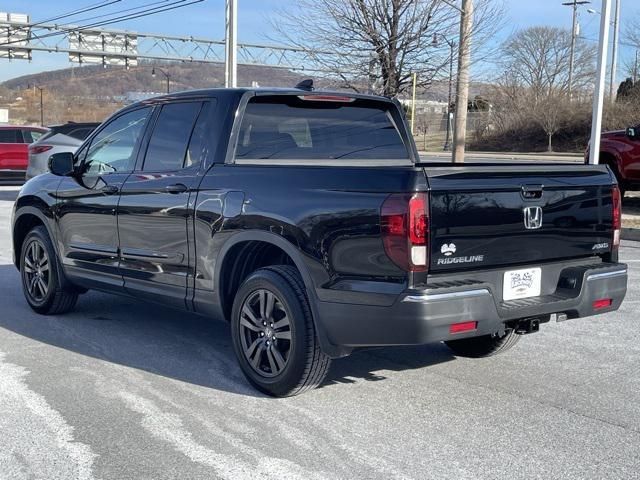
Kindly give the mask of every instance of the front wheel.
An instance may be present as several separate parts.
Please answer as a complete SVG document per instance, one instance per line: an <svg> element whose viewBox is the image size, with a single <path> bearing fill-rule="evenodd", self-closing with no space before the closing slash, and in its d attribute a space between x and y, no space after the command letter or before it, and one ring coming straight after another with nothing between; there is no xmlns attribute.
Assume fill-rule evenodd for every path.
<svg viewBox="0 0 640 480"><path fill-rule="evenodd" d="M514 329L509 329L501 336L497 334L447 341L444 343L453 351L456 356L476 358L486 357L496 355L512 348L520 340L520 335L516 334Z"/></svg>
<svg viewBox="0 0 640 480"><path fill-rule="evenodd" d="M290 266L280 265L260 269L251 274L237 292L232 311L231 328L234 351L244 375L255 388L267 394L280 397L296 395L319 385L327 374L331 359L320 349L308 300L303 283L296 269Z"/></svg>
<svg viewBox="0 0 640 480"><path fill-rule="evenodd" d="M75 305L78 297L78 293L64 289L61 281L56 254L46 229L41 225L31 230L23 243L20 258L20 270L24 295L30 307L38 313L47 315L64 313L72 309Z"/></svg>

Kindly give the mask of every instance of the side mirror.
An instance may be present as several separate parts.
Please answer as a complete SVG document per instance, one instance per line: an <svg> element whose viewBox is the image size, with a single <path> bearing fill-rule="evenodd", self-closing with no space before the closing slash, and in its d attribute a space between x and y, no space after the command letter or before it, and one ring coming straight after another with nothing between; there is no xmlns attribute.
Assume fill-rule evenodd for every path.
<svg viewBox="0 0 640 480"><path fill-rule="evenodd" d="M631 139L635 139L636 137L636 131L635 127L627 127L626 132L627 137L628 137Z"/></svg>
<svg viewBox="0 0 640 480"><path fill-rule="evenodd" d="M48 163L49 169L54 175L61 176L72 176L74 172L74 157L72 153L68 152L59 152L61 153L56 153L50 156Z"/></svg>

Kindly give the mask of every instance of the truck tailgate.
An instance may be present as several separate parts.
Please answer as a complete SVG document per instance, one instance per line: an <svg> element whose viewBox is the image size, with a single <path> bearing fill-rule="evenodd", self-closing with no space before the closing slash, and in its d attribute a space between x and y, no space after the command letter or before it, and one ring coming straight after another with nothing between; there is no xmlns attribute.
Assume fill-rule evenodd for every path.
<svg viewBox="0 0 640 480"><path fill-rule="evenodd" d="M430 272L440 272L517 265L531 265L547 261L590 256L611 251L613 226L612 201L612 186L614 181L606 166L555 164L533 164L504 165L424 166L430 187Z"/></svg>

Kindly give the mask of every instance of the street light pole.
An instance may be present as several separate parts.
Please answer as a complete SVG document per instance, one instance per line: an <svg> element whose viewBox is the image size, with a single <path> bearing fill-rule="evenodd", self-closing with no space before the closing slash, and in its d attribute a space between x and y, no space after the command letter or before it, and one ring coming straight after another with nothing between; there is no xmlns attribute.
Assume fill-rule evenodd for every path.
<svg viewBox="0 0 640 480"><path fill-rule="evenodd" d="M603 104L605 91L606 76L607 50L609 34L611 0L602 0L602 8L598 49L597 71L592 114L592 124L588 164L599 164L599 156L602 121Z"/></svg>
<svg viewBox="0 0 640 480"><path fill-rule="evenodd" d="M35 94L35 89L38 89L40 94L39 105L40 103L40 125L44 127L44 120L43 99L43 93L44 87L40 87L34 84L32 86Z"/></svg>
<svg viewBox="0 0 640 480"><path fill-rule="evenodd" d="M170 92L170 76L167 72L162 69L157 67L153 67L152 70L152 75L155 79L156 74L156 70L160 72L165 76L166 84L166 93L169 94Z"/></svg>
<svg viewBox="0 0 640 480"><path fill-rule="evenodd" d="M225 53L225 87L230 88L235 88L237 85L237 59L236 55L237 51L237 0L226 0L226 7L225 11L226 15Z"/></svg>
<svg viewBox="0 0 640 480"><path fill-rule="evenodd" d="M473 0L462 0L459 46L457 83L456 90L456 99L455 120L453 138L453 163L464 163L466 134L467 110L469 83L470 55L470 49L473 18Z"/></svg>
<svg viewBox="0 0 640 480"><path fill-rule="evenodd" d="M452 115L451 108L452 98L453 76L453 61L455 46L456 46L455 42L446 40L449 44L450 48L449 75L448 90L447 119L445 143L443 147L444 151L450 150L451 147L450 142L450 135Z"/></svg>
<svg viewBox="0 0 640 480"><path fill-rule="evenodd" d="M411 134L414 135L414 130L416 111L416 92L417 80L417 76L416 72L412 72L412 103L411 126Z"/></svg>
<svg viewBox="0 0 640 480"><path fill-rule="evenodd" d="M453 64L454 52L456 44L454 41L449 40L446 36L443 35L433 34L432 46L438 46L438 38L441 37L450 48L449 65L448 94L448 100L446 112L447 113L446 134L445 143L442 150L446 151L450 149L451 110L453 79Z"/></svg>

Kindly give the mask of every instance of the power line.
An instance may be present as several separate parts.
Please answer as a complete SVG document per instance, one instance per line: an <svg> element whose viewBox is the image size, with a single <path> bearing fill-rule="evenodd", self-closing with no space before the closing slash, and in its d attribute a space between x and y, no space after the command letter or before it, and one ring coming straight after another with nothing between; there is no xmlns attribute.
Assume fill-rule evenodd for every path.
<svg viewBox="0 0 640 480"><path fill-rule="evenodd" d="M28 40L40 40L51 37L66 34L70 32L78 32L111 24L138 18L146 17L151 15L184 7L203 2L205 0L195 0L185 3L188 0L178 0L163 8L159 7L155 7L135 13L109 19L100 22L96 22L88 25L76 26L66 26L58 31L47 34L35 36ZM6 42L0 43L0 47L12 44L25 42L23 38ZM20 44L20 48L28 49L28 47ZM29 25L24 26L28 27Z"/></svg>
<svg viewBox="0 0 640 480"><path fill-rule="evenodd" d="M165 4L171 0L160 0L157 1L129 8L94 16L90 17L87 17L75 20L75 22L80 23L106 17L113 15L119 14L130 11L137 10L144 8L154 6L152 5Z"/></svg>
<svg viewBox="0 0 640 480"><path fill-rule="evenodd" d="M64 18L77 15L83 13L101 8L117 3L121 2L123 0L110 0L108 1L104 1L96 4L92 4L86 7L80 9L65 13L59 15L54 17L29 24L28 26L32 28L39 25L55 21Z"/></svg>

